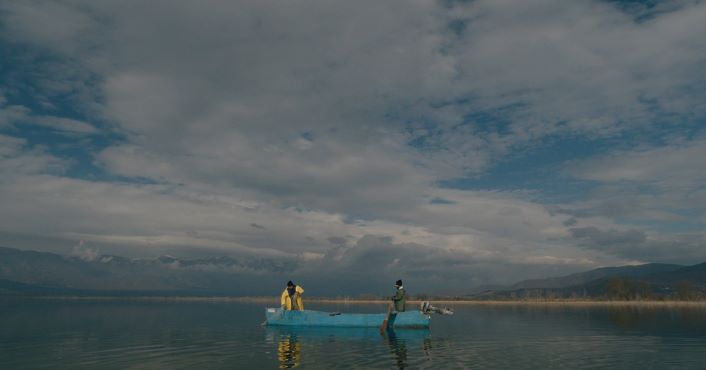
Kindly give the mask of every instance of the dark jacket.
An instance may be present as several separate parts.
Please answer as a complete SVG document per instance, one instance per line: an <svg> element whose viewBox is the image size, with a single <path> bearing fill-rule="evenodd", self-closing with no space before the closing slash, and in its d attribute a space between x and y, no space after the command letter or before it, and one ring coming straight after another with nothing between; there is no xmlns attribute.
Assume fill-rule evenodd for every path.
<svg viewBox="0 0 706 370"><path fill-rule="evenodd" d="M394 310L398 312L403 312L405 311L406 301L406 293L403 287L399 287L401 288L398 288L395 294L392 298L392 299L394 303Z"/></svg>

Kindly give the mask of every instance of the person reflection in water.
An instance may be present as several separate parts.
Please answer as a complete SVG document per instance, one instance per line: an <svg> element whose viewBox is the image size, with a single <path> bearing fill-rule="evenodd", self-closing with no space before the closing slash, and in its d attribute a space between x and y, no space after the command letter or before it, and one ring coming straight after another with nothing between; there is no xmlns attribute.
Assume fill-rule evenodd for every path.
<svg viewBox="0 0 706 370"><path fill-rule="evenodd" d="M302 299L302 294L304 293L304 289L300 286L295 285L292 281L289 281L286 287L281 296L281 308L285 310L304 310Z"/></svg>
<svg viewBox="0 0 706 370"><path fill-rule="evenodd" d="M396 367L398 369L405 369L407 366L407 354L406 341L403 339L397 337L393 329L389 329L387 332L388 345L392 354L394 354Z"/></svg>
<svg viewBox="0 0 706 370"><path fill-rule="evenodd" d="M301 346L296 336L290 334L281 336L278 343L278 352L279 368L281 369L294 368L300 365Z"/></svg>

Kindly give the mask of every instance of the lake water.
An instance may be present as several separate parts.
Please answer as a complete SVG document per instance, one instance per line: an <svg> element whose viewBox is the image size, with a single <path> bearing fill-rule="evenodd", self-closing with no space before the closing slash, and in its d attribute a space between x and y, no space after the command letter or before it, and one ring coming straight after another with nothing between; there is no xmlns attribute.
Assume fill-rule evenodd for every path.
<svg viewBox="0 0 706 370"><path fill-rule="evenodd" d="M0 369L208 369L346 368L475 369L706 369L706 311L702 308L677 309L528 306L479 306L455 305L455 316L433 316L431 330L399 330L382 337L376 329L293 329L262 327L265 305L245 303L104 301L0 300ZM330 305L309 303L307 308L343 312L382 312L381 305Z"/></svg>

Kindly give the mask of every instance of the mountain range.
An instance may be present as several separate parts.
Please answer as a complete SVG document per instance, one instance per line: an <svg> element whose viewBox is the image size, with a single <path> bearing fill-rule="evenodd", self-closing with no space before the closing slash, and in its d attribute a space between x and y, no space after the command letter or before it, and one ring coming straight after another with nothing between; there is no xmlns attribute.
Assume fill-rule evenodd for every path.
<svg viewBox="0 0 706 370"><path fill-rule="evenodd" d="M29 294L88 295L254 295L259 291L258 286L263 286L277 290L281 284L281 278L276 280L272 276L288 271L294 267L291 263L265 258L234 259L226 256L198 259L183 259L171 256L162 256L152 259L133 259L112 255L65 255L0 247L0 294L24 295Z"/></svg>
<svg viewBox="0 0 706 370"><path fill-rule="evenodd" d="M689 266L673 264L649 263L647 264L600 268L564 276L541 279L535 279L522 281L507 287L500 287L469 295L475 299L538 298L570 298L591 297L628 299L651 298L676 298L687 299L699 297L703 297L706 286L706 263Z"/></svg>
<svg viewBox="0 0 706 370"><path fill-rule="evenodd" d="M101 295L130 296L177 296L262 295L263 291L277 291L281 288L283 276L297 267L288 261L264 258L235 258L224 256L210 258L188 259L166 256L149 259L133 259L112 255L83 254L79 255L65 255L0 247L0 295L66 295L89 296ZM645 297L691 297L702 296L706 285L706 263L689 266L670 264L648 263L649 264L600 268L564 276L522 281L507 287L496 287L464 296L471 299L497 299L551 297L602 297L627 299Z"/></svg>

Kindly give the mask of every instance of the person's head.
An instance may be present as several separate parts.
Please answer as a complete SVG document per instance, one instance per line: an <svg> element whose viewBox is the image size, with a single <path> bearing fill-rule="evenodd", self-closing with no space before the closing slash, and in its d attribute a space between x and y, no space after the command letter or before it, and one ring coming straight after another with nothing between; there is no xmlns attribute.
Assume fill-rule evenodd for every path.
<svg viewBox="0 0 706 370"><path fill-rule="evenodd" d="M290 287L294 287L294 283L290 280L289 282L288 280L287 287L292 288Z"/></svg>
<svg viewBox="0 0 706 370"><path fill-rule="evenodd" d="M395 287L399 287L398 288L402 286L403 285L401 280L397 280L395 283Z"/></svg>

